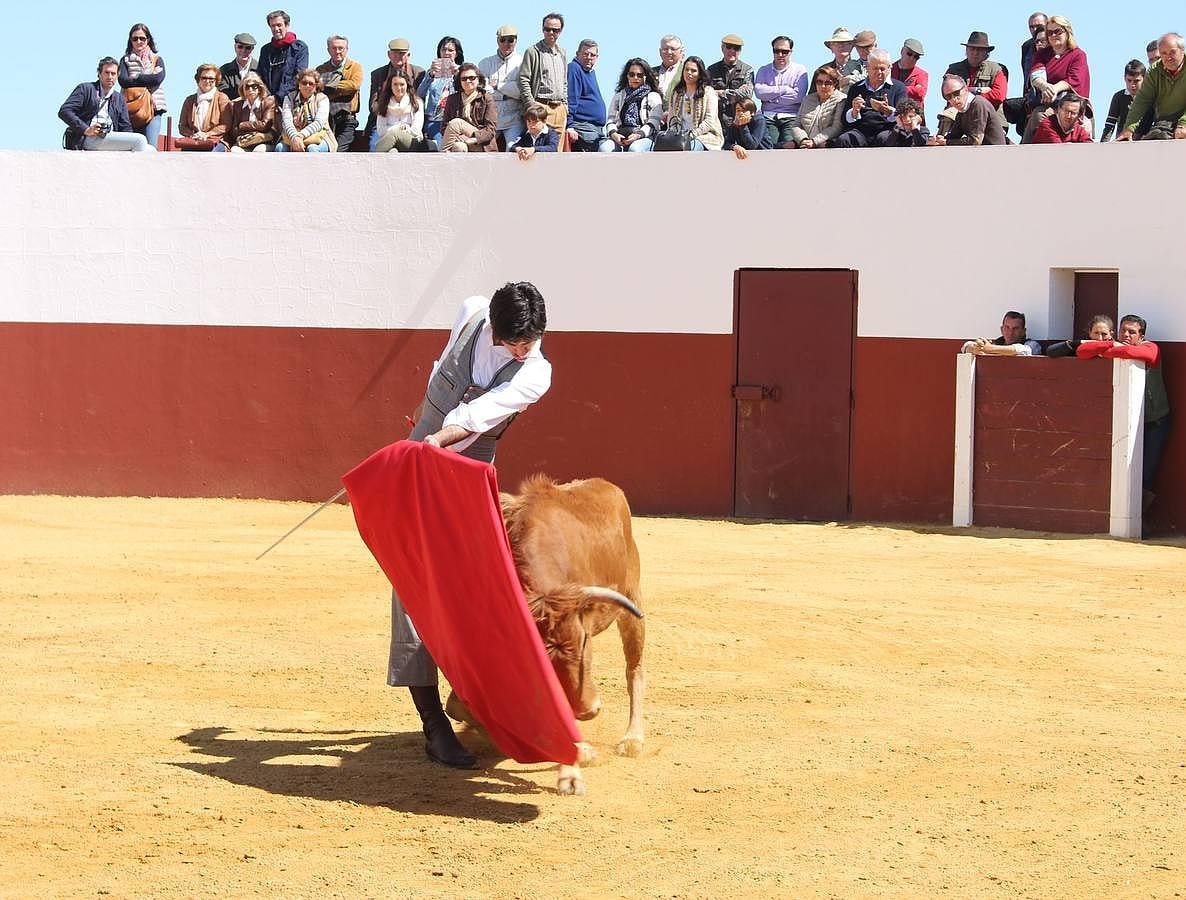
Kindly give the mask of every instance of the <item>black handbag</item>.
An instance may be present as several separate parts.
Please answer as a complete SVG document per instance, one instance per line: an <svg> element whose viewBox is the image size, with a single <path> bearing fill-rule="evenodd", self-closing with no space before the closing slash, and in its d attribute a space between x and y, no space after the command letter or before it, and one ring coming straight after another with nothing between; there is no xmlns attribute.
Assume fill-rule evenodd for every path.
<svg viewBox="0 0 1186 900"><path fill-rule="evenodd" d="M668 129L655 138L653 151L690 151L693 138L689 132Z"/></svg>

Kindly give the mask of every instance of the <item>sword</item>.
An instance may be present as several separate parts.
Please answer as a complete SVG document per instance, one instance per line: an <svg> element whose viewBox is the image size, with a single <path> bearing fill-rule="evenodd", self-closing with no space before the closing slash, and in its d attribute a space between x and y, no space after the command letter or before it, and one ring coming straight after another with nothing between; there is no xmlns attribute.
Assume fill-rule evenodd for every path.
<svg viewBox="0 0 1186 900"><path fill-rule="evenodd" d="M293 533L328 506L336 501L346 493L346 489L344 486L314 510L260 554L255 559L258 561Z"/></svg>

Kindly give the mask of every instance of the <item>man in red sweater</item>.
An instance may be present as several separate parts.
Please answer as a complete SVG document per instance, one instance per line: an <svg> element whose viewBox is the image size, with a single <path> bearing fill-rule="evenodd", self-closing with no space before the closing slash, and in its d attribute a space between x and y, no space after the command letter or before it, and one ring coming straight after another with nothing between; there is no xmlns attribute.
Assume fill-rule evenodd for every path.
<svg viewBox="0 0 1186 900"><path fill-rule="evenodd" d="M929 75L918 63L924 51L921 42L914 38L909 38L904 41L899 60L895 62L891 68L891 78L904 84L909 98L916 101L925 108L925 100L929 83Z"/></svg>
<svg viewBox="0 0 1186 900"><path fill-rule="evenodd" d="M1091 136L1081 124L1081 116L1084 100L1072 91L1064 91L1055 98L1052 114L1043 118L1035 129L1032 144L1054 144L1092 142Z"/></svg>
<svg viewBox="0 0 1186 900"><path fill-rule="evenodd" d="M1075 352L1079 358L1101 357L1138 360L1144 362L1146 367L1142 482L1144 490L1144 509L1148 508L1155 496L1152 490L1170 426L1170 410L1160 363L1160 351L1157 344L1145 338L1146 322L1142 317L1129 314L1120 319L1119 332L1120 342L1104 341L1083 341Z"/></svg>

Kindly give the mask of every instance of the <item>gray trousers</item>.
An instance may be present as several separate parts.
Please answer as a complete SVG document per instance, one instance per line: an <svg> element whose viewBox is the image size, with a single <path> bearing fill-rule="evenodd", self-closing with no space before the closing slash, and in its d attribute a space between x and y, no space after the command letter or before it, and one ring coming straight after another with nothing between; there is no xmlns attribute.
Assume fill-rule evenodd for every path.
<svg viewBox="0 0 1186 900"><path fill-rule="evenodd" d="M387 682L389 686L436 686L438 682L437 668L433 659L421 641L413 623L405 610L397 593L392 589L392 633L390 646Z"/></svg>

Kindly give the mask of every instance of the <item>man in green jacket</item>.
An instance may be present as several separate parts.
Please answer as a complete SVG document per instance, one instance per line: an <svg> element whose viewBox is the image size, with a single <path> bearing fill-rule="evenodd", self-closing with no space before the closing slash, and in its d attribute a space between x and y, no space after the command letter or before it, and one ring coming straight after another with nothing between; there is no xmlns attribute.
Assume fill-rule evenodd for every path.
<svg viewBox="0 0 1186 900"><path fill-rule="evenodd" d="M1168 129L1173 128L1172 136L1176 139L1186 139L1186 75L1183 71L1186 52L1182 35L1177 33L1166 33L1158 42L1158 61L1151 66L1142 86L1133 99L1123 130L1117 137L1118 141L1131 140L1135 130L1148 109L1153 107L1155 124L1146 139L1155 137L1160 130L1162 139L1170 137ZM1167 122L1168 126L1158 127Z"/></svg>

